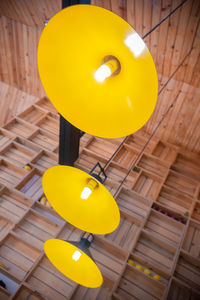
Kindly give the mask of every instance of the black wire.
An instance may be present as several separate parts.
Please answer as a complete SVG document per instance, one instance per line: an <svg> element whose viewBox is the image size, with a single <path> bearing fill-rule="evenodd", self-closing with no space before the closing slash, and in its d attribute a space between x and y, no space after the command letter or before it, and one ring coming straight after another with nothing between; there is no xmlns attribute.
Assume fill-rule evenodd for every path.
<svg viewBox="0 0 200 300"><path fill-rule="evenodd" d="M128 136L126 136L123 141L122 141L118 147L109 159L104 166L103 169L107 168L106 167L115 155L120 149L125 142L127 140Z"/></svg>
<svg viewBox="0 0 200 300"><path fill-rule="evenodd" d="M165 113L163 114L161 119L155 128L145 144L140 152L136 158L133 164L129 170L120 184L113 197L115 197L121 187L130 173L133 169L143 153L146 147L149 143L152 138L158 129L160 125L167 115L170 110L174 105L174 104L178 98L178 97L180 93L180 91L179 91L175 99L173 104L170 105Z"/></svg>
<svg viewBox="0 0 200 300"><path fill-rule="evenodd" d="M137 162L144 151L146 147L164 119L167 115L170 110L174 105L174 103L173 102L168 108L166 112L163 115L162 119L161 119L151 135L143 147L141 151L137 157L136 158L133 164L126 175L118 188L115 193L113 197L115 197L119 190L134 167ZM188 0L184 0L174 9L157 24L148 32L142 37L144 39L151 33L159 26L169 17L179 8ZM158 95L159 96L172 78L178 70L182 65L186 59L190 54L192 50L192 48L183 60L169 78L163 86L159 92ZM103 168L104 169L105 169L117 152L118 152L125 142L127 140L128 136L127 135L106 163ZM174 102L177 100L180 93L180 90L176 97Z"/></svg>
<svg viewBox="0 0 200 300"><path fill-rule="evenodd" d="M167 15L148 32L142 37L143 39L145 38L151 33L159 26L168 18L179 8L188 0L185 0L183 1ZM106 163L103 168L104 169L105 169L115 155L121 148L126 141L128 137L129 136L125 137L118 147ZM163 86L159 92L158 95L159 96L164 88L165 88L168 83L177 71L176 69L169 78L168 80ZM180 67L179 65L178 69Z"/></svg>
<svg viewBox="0 0 200 300"><path fill-rule="evenodd" d="M146 147L147 146L154 135L165 118L169 112L170 110L175 104L181 91L179 89L179 91L173 102L173 103L170 104L166 111L162 116L162 117L157 125L150 136L140 152L136 158L128 172L120 184L115 193L113 196L114 197L116 196L119 190L123 184L130 173L132 169L133 169L143 153ZM158 95L160 95L169 82L173 77L189 56L192 50L192 48L191 48L187 55L186 55L182 61L168 79L159 92Z"/></svg>
<svg viewBox="0 0 200 300"><path fill-rule="evenodd" d="M185 0L183 1L175 8L167 15L157 24L148 32L142 37L144 39L150 34L159 26L168 18L178 9L188 0Z"/></svg>

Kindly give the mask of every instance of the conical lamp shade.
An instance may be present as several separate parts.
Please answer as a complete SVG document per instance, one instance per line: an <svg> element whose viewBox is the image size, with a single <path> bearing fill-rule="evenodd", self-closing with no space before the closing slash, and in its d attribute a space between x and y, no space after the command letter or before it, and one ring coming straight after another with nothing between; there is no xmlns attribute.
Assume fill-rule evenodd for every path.
<svg viewBox="0 0 200 300"><path fill-rule="evenodd" d="M94 288L98 287L102 284L103 280L101 273L99 269L93 260L85 253L80 249L74 245L68 242L62 240L56 239L50 239L45 242L44 247L45 252L48 258L57 269L66 276L77 283L90 288Z"/></svg>
<svg viewBox="0 0 200 300"><path fill-rule="evenodd" d="M48 23L41 35L38 48L38 65L41 81L48 97L61 115L76 127L89 134L105 138L116 138L129 135L138 130L148 121L156 104L158 88L157 72L151 55L147 47L141 38L129 24L117 15L105 9L90 5L75 5L64 9L57 13Z"/></svg>
<svg viewBox="0 0 200 300"><path fill-rule="evenodd" d="M46 171L43 176L42 184L46 197L54 209L68 222L84 231L96 234L104 234L109 233L115 230L119 224L120 218L119 210L115 200L107 189L97 180L88 174L76 168L67 166L54 166Z"/></svg>

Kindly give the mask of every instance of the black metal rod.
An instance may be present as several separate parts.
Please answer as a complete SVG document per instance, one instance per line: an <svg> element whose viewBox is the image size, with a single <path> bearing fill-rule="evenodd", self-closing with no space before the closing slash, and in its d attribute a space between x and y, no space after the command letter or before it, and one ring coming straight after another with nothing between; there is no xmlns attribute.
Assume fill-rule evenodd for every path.
<svg viewBox="0 0 200 300"><path fill-rule="evenodd" d="M158 27L167 19L178 9L187 1L189 0L184 0L176 7L167 15L161 20L148 32L142 37L144 39L150 34Z"/></svg>
<svg viewBox="0 0 200 300"><path fill-rule="evenodd" d="M105 169L115 155L120 149L127 139L128 137L127 135L120 144L112 155L108 160L104 166L103 169Z"/></svg>
<svg viewBox="0 0 200 300"><path fill-rule="evenodd" d="M79 147L81 134L80 130L75 127L60 115L60 123L59 144L59 164L64 165L68 165L73 166L75 161L77 160L79 153ZM62 0L62 7L63 9L67 7L72 5L83 4L90 4L90 0Z"/></svg>
<svg viewBox="0 0 200 300"><path fill-rule="evenodd" d="M60 123L59 144L59 164L64 165L68 165L73 166L74 162L77 160L79 153L80 134L80 130L75 127L66 120L60 115Z"/></svg>

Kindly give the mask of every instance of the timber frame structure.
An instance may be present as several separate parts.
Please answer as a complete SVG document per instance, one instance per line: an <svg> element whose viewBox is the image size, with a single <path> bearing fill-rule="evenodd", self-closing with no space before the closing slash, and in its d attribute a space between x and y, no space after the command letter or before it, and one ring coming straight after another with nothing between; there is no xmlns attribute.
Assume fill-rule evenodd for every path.
<svg viewBox="0 0 200 300"><path fill-rule="evenodd" d="M139 35L143 36L155 62L158 73L159 89L164 91L158 99L154 113L143 129L132 135L119 147L123 139L102 139L85 134L81 138L78 130L63 120L46 97L37 72L37 44L46 19L50 19L62 6L87 1L69 0L39 0L35 6L36 0L0 0L0 22L2 46L0 50L0 107L1 113L0 126L0 279L6 284L6 288L0 285L0 299L35 300L111 300L155 300L200 299L200 139L199 122L200 42L200 0L188 0L182 5L180 0L91 0L91 4L106 8L119 15L135 28ZM97 162L106 165L105 171L108 178L105 182L105 186L114 196L119 207L121 216L119 227L113 233L106 235L96 235L90 249L93 256L103 275L104 281L102 286L96 289L88 289L73 282L56 270L44 254L43 245L46 240L52 238L79 240L82 232L61 218L51 207L44 195L42 187L42 176L47 168L59 164L68 164L89 172ZM182 7L150 35L147 34L166 17L177 5ZM152 134L169 107L173 107L154 136Z"/></svg>
<svg viewBox="0 0 200 300"><path fill-rule="evenodd" d="M104 281L102 287L95 289L87 289L71 281L56 270L46 257L43 250L43 244L45 240L55 237L62 239L78 240L82 234L80 230L61 219L44 199L41 183L42 175L47 168L57 164L59 144L59 116L47 98L42 98L3 126L0 131L0 180L1 184L0 197L0 260L1 264L0 271L3 278L9 278L13 288L7 290L0 286L0 299L47 299L58 300L71 299L76 300L89 299L177 299L176 295L189 299L199 299L200 279L200 250L199 246L200 226L200 164L199 155L184 150L179 147L165 142L155 137L149 143L140 159L115 197L121 213L120 225L115 232L102 236L95 236L95 240L91 246L91 252L103 275ZM148 134L141 131L129 137L112 159L106 168L107 179L105 185L111 193L115 193L131 165L148 138ZM79 158L74 165L88 173L98 160L103 165L119 146L120 140L105 140L84 134L81 139ZM137 265L150 270L151 276L138 269ZM156 273L161 277L161 282L152 278ZM27 165L31 167L30 171L23 168ZM135 267L130 264L130 260L134 261Z"/></svg>

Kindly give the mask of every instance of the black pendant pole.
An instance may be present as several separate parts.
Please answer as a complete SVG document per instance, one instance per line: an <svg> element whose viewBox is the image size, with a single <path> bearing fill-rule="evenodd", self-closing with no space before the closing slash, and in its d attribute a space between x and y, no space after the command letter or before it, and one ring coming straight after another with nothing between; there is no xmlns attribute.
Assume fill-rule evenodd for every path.
<svg viewBox="0 0 200 300"><path fill-rule="evenodd" d="M64 165L68 165L73 166L74 163L77 159L79 154L79 145L81 133L80 130L75 127L61 116L60 117L60 124L59 145L59 164ZM90 4L90 1L85 0L62 0L62 8L65 8L72 5L81 4Z"/></svg>
<svg viewBox="0 0 200 300"><path fill-rule="evenodd" d="M80 132L80 130L75 127L70 123L67 121L60 115L60 124L59 145L59 164L62 165L68 165L73 166L74 162L77 160L79 153Z"/></svg>

